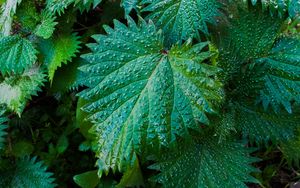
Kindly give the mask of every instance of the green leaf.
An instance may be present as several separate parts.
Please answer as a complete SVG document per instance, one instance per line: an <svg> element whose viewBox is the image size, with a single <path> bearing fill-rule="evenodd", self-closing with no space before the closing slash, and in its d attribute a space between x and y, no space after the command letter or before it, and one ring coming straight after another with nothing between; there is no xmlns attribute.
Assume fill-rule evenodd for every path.
<svg viewBox="0 0 300 188"><path fill-rule="evenodd" d="M15 142L12 146L12 154L16 157L21 157L19 158L23 157L28 156L33 153L34 147L31 142L29 142L25 140L24 141L20 141L16 143Z"/></svg>
<svg viewBox="0 0 300 188"><path fill-rule="evenodd" d="M34 1L30 1L26 0L28 1L22 1L22 3L18 6L16 14L16 18L15 22L16 22L21 25L21 31L24 31L25 33L29 33L33 31L38 23L40 19L39 14L35 5L35 3Z"/></svg>
<svg viewBox="0 0 300 188"><path fill-rule="evenodd" d="M79 51L80 46L79 37L74 34L66 34L62 33L57 35L56 35L51 38L47 40L43 40L39 45L39 48L43 56L45 64L47 65L48 69L48 75L51 82L53 81L53 78L56 70L64 64L66 64L72 60L72 58L76 56L76 55Z"/></svg>
<svg viewBox="0 0 300 188"><path fill-rule="evenodd" d="M97 174L97 170L93 170L95 171L90 171L77 175L73 177L74 182L82 188L95 188L98 184L100 180L100 179Z"/></svg>
<svg viewBox="0 0 300 188"><path fill-rule="evenodd" d="M5 37L0 37L0 73L5 74L20 74L26 69L30 67L35 63L37 59L36 54L37 52L30 41L27 40L18 36L9 36Z"/></svg>
<svg viewBox="0 0 300 188"><path fill-rule="evenodd" d="M132 167L129 167L124 174L120 182L116 187L117 188L135 187L145 187L144 182L144 180L138 159L137 161L136 159Z"/></svg>
<svg viewBox="0 0 300 188"><path fill-rule="evenodd" d="M102 0L75 0L75 7L79 9L82 12L86 11L84 10L89 11L91 7L94 8L102 2Z"/></svg>
<svg viewBox="0 0 300 188"><path fill-rule="evenodd" d="M300 4L298 0L291 0L290 3L289 1L288 10L290 17L295 18L300 16Z"/></svg>
<svg viewBox="0 0 300 188"><path fill-rule="evenodd" d="M45 11L43 11L41 15L41 23L36 27L35 32L36 35L45 39L47 39L51 37L55 29L55 27L57 24L57 22L55 22L56 17L53 16L52 13Z"/></svg>
<svg viewBox="0 0 300 188"><path fill-rule="evenodd" d="M208 136L203 139L198 139L188 145L184 144L179 147L176 152L171 153L169 152L164 154L158 162L149 168L161 171L161 173L153 178L153 180L163 184L163 187L212 187L217 188L230 187L248 187L243 183L250 182L258 182L254 178L250 176L250 173L257 171L254 167L250 166L250 164L258 160L249 156L251 150L238 143L226 142L219 143L216 137L212 138Z"/></svg>
<svg viewBox="0 0 300 188"><path fill-rule="evenodd" d="M50 177L54 174L47 172L46 171L46 167L44 167L42 162L36 162L36 158L29 159L27 156L26 158L20 159L13 165L7 165L5 169L0 169L0 187L11 188L21 188L25 187L32 188L54 188L56 185L52 182L54 182L54 178Z"/></svg>
<svg viewBox="0 0 300 188"><path fill-rule="evenodd" d="M75 0L46 0L46 8L48 11L54 13L52 14L58 13L60 16L63 12L64 14L64 10L71 4L74 3Z"/></svg>
<svg viewBox="0 0 300 188"><path fill-rule="evenodd" d="M60 15L63 13L66 8L72 4L74 4L74 7L78 9L82 12L86 10L89 10L93 4L93 8L94 8L103 1L101 0L47 0L47 9L51 12L56 13L56 12Z"/></svg>
<svg viewBox="0 0 300 188"><path fill-rule="evenodd" d="M300 13L300 5L299 0L263 0L262 3L262 8L264 11L269 10L269 12L273 15L279 13L277 14L281 17L285 17L285 13L288 11L290 17L294 17L298 14ZM256 0L251 0L252 4L255 5L256 5L258 1Z"/></svg>
<svg viewBox="0 0 300 188"><path fill-rule="evenodd" d="M235 119L235 126L237 130L242 132L245 137L249 137L250 141L258 143L268 143L270 140L276 143L292 138L296 129L300 124L300 119L297 115L285 113L284 111L278 114L271 112L266 112L262 109L245 105L234 103L232 107L234 112L233 115ZM227 115L232 116L232 114L230 113Z"/></svg>
<svg viewBox="0 0 300 188"><path fill-rule="evenodd" d="M40 91L40 88L45 80L45 76L44 74L36 64L32 68L25 70L23 74L19 76L11 76L4 78L4 81L0 80L0 104L5 104L8 108L9 109L19 114L20 115L25 107L26 103L29 98L30 100L32 95L37 95L37 92Z"/></svg>
<svg viewBox="0 0 300 188"><path fill-rule="evenodd" d="M139 0L122 0L121 2L121 6L123 7L125 11L125 15L129 15L130 12L134 9L136 9L139 2Z"/></svg>
<svg viewBox="0 0 300 188"><path fill-rule="evenodd" d="M64 153L68 147L69 145L69 141L66 135L64 134L62 134L59 138L57 144L57 152L60 154Z"/></svg>
<svg viewBox="0 0 300 188"><path fill-rule="evenodd" d="M285 142L283 142L280 144L280 148L282 152L285 159L286 159L290 166L294 165L298 167L300 167L300 147L300 135L298 130L298 134L293 138Z"/></svg>
<svg viewBox="0 0 300 188"><path fill-rule="evenodd" d="M4 150L4 143L6 139L5 138L5 137L7 134L5 130L7 127L8 126L4 124L7 120L7 118L3 117L4 111L2 110L0 110L0 152L3 148Z"/></svg>
<svg viewBox="0 0 300 188"><path fill-rule="evenodd" d="M79 86L82 86L82 83L85 78L85 77L82 72L78 70L78 67L82 66L85 62L81 59L77 58L72 60L72 63L68 63L67 65L63 65L56 71L55 72L51 89L52 92L61 92L63 93L71 90L75 90L78 89Z"/></svg>
<svg viewBox="0 0 300 188"><path fill-rule="evenodd" d="M143 11L146 12L150 11L151 12L148 18L153 20L156 25L164 31L167 43L172 44L182 40L186 40L191 37L197 37L199 29L205 33L208 33L207 23L215 23L214 18L220 14L219 10L220 6L219 2L215 0L188 0L190 1L182 0L143 0L142 3L146 5L150 4L144 8Z"/></svg>
<svg viewBox="0 0 300 188"><path fill-rule="evenodd" d="M233 80L232 83L237 83L236 79L237 80L241 77L240 72L244 65L250 62L255 58L264 57L272 48L278 34L283 23L283 20L271 17L268 14L264 13L257 9L251 10L240 10L236 12L232 11L232 14L228 21L231 22L224 27L217 28L220 34L213 35L218 46L220 54L219 57L219 65L224 71L225 77ZM239 93L238 95L243 95L243 93Z"/></svg>
<svg viewBox="0 0 300 188"><path fill-rule="evenodd" d="M265 57L255 60L256 66L262 67L261 74L256 79L263 84L259 91L259 97L257 102L262 104L266 110L270 105L277 113L282 105L289 113L292 113L292 102L297 101L295 102L300 103L300 40L292 38L282 38L277 41L272 49ZM257 71L257 69L249 70L250 71Z"/></svg>
<svg viewBox="0 0 300 188"><path fill-rule="evenodd" d="M93 37L98 43L89 45L93 53L82 56L90 63L80 68L87 74L85 85L90 87L79 94L83 98L91 101L83 109L91 113L90 119L95 123L94 131L98 136L98 163L100 171L108 172L110 168L121 170L122 166L128 164L133 155L133 151L142 151L142 146L146 148L151 145L158 150L163 145L168 145L175 141L175 135L188 135L188 128L200 130L196 122L209 123L206 113L216 113L216 104L222 100L223 92L221 83L215 78L220 69L204 62L212 55L204 49L208 43L200 43L194 46L188 43L181 46L175 46L169 51L164 50L161 34L156 29L152 22L147 23L141 20L138 26L129 18L128 27L115 20L115 29L105 27L107 35L97 35Z"/></svg>

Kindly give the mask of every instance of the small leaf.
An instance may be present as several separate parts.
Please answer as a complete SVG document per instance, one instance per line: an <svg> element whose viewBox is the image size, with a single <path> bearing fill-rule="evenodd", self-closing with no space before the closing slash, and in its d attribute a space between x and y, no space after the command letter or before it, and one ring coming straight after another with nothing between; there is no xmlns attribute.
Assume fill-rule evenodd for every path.
<svg viewBox="0 0 300 188"><path fill-rule="evenodd" d="M69 144L69 142L67 136L64 134L62 134L59 138L57 144L56 149L57 147L57 151L60 155L61 154L68 148Z"/></svg>
<svg viewBox="0 0 300 188"><path fill-rule="evenodd" d="M93 170L95 171L90 171L77 175L73 177L74 182L82 188L95 188L98 184L100 181L100 179L97 174L97 170Z"/></svg>
<svg viewBox="0 0 300 188"><path fill-rule="evenodd" d="M70 34L66 34L63 33L56 35L51 38L47 40L43 40L39 45L39 48L43 56L45 64L47 65L48 69L48 75L51 82L53 81L53 79L55 72L62 64L66 64L70 61L71 61L73 57L75 57L80 47L79 37L74 34L68 35Z"/></svg>
<svg viewBox="0 0 300 188"><path fill-rule="evenodd" d="M37 51L33 46L31 42L25 39L18 36L9 36L5 37L0 37L0 73L4 74L21 74L24 70L30 68L35 62L36 64L37 56L36 58Z"/></svg>
<svg viewBox="0 0 300 188"><path fill-rule="evenodd" d="M55 22L56 17L53 17L50 12L44 11L41 15L41 23L36 27L35 32L36 35L45 39L47 39L51 37L55 29L55 27L57 24L57 22Z"/></svg>
<svg viewBox="0 0 300 188"><path fill-rule="evenodd" d="M117 188L135 187L144 187L144 180L141 169L139 164L139 160L135 160L134 164L133 166L128 168L124 174L120 182L116 187Z"/></svg>

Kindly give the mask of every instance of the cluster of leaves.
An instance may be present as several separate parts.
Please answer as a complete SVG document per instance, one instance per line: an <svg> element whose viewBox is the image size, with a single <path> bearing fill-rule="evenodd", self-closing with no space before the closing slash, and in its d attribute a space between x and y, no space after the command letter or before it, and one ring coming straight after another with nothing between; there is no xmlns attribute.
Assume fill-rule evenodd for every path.
<svg viewBox="0 0 300 188"><path fill-rule="evenodd" d="M77 185L84 188L108 187L246 187L252 183L270 187L269 175L265 178L270 166L261 164L260 159L265 160L264 153L280 152L279 157L293 172L299 168L300 152L300 39L299 29L300 17L300 0L100 0L2 0L0 14L0 187L73 187ZM47 172L46 164L53 173Z"/></svg>

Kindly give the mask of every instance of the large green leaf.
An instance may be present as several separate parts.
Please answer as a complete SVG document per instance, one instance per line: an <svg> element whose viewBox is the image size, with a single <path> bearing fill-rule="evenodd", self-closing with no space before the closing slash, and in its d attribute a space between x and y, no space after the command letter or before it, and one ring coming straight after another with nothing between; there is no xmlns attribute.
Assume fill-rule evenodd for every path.
<svg viewBox="0 0 300 188"><path fill-rule="evenodd" d="M11 110L18 113L20 115L25 107L26 103L29 98L30 100L32 95L37 95L37 92L40 91L40 88L45 80L45 76L44 74L37 65L35 65L29 69L25 70L23 74L22 75L10 76L3 79L5 80L0 80L0 104L4 104Z"/></svg>
<svg viewBox="0 0 300 188"><path fill-rule="evenodd" d="M250 173L257 170L253 167L249 165L258 160L249 156L251 150L246 148L241 144L234 142L225 142L219 143L217 137L210 138L208 136L203 139L198 139L189 145L184 144L177 149L177 151L172 153L168 152L164 154L157 164L150 166L151 169L155 169L161 171L161 173L152 179L163 184L163 187L195 187L202 188L211 187L215 188L232 187L246 188L247 186L243 183L250 182L257 182L254 178L250 176Z"/></svg>
<svg viewBox="0 0 300 188"><path fill-rule="evenodd" d="M214 17L220 15L218 8L220 7L219 1L213 0L188 0L190 1L182 0L143 0L142 3L146 5L150 4L144 8L143 11L149 11L151 12L148 18L153 20L157 26L159 28L163 29L167 42L173 44L181 40L185 40L191 37L197 36L199 30L203 31L204 33L208 33L207 23L214 23L215 21Z"/></svg>
<svg viewBox="0 0 300 188"><path fill-rule="evenodd" d="M76 56L76 54L79 50L80 46L79 37L74 34L68 34L63 33L56 35L51 38L47 40L43 40L39 45L39 48L43 56L45 64L47 65L48 69L48 74L50 81L52 81L56 70L64 64L66 64L72 60L72 58Z"/></svg>
<svg viewBox="0 0 300 188"><path fill-rule="evenodd" d="M36 158L29 159L27 157L23 159L19 159L14 165L8 165L3 169L0 168L0 187L11 188L46 188L54 188L55 186L54 182L54 178L50 177L54 174L47 172L46 171L46 166L45 168L42 162L36 162Z"/></svg>
<svg viewBox="0 0 300 188"><path fill-rule="evenodd" d="M90 119L95 123L94 130L98 136L98 144L99 148L97 154L99 158L98 162L100 171L107 171L111 168L120 170L123 165L130 159L134 151L141 151L142 147L152 146L157 150L163 145L168 145L175 140L175 135L188 135L188 128L199 130L197 122L209 123L205 113L215 113L215 104L222 99L221 83L216 80L215 76L219 69L203 62L211 56L210 52L205 52L206 43L200 43L194 46L187 44L173 47L170 51L164 50L161 34L156 29L152 22L147 23L141 19L138 26L130 18L127 27L116 20L114 29L106 27L107 36L99 35L93 36L97 43L88 45L93 52L82 57L90 63L80 68L87 74L85 85L89 87L79 95L90 102L84 109L91 113Z"/></svg>
<svg viewBox="0 0 300 188"><path fill-rule="evenodd" d="M37 52L31 43L31 42L25 39L18 36L9 36L5 37L0 37L0 73L5 74L18 74L22 73L25 69L30 67L35 63L37 59L36 54Z"/></svg>

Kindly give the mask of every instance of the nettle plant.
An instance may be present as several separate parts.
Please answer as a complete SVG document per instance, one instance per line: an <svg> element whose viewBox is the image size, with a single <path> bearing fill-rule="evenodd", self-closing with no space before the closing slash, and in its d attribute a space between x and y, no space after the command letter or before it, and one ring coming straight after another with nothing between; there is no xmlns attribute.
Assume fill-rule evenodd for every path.
<svg viewBox="0 0 300 188"><path fill-rule="evenodd" d="M260 150L279 148L289 165L298 167L300 156L300 43L299 26L300 0L140 0L1 0L0 35L0 103L1 107L0 130L0 187L8 188L73 187L69 180L73 176L74 182L83 188L104 187L237 187L246 187L252 183L259 183L257 163L259 159L253 152ZM48 166L53 173L48 172L44 164Z"/></svg>

